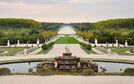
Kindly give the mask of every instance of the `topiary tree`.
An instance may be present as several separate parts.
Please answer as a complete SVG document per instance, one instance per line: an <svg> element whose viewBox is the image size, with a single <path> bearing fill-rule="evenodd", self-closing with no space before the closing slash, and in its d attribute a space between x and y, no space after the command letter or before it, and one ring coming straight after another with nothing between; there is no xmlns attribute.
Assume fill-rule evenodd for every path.
<svg viewBox="0 0 134 84"><path fill-rule="evenodd" d="M91 50L92 50L92 46L88 44L86 44L85 47L86 49Z"/></svg>
<svg viewBox="0 0 134 84"><path fill-rule="evenodd" d="M42 50L46 50L50 48L54 45L54 42L52 42L48 44L43 44L42 46Z"/></svg>
<svg viewBox="0 0 134 84"><path fill-rule="evenodd" d="M6 68L0 68L0 75L11 75L11 73L10 69Z"/></svg>
<svg viewBox="0 0 134 84"><path fill-rule="evenodd" d="M82 42L79 43L79 44L88 50L92 50L92 46L88 44L86 44Z"/></svg>
<svg viewBox="0 0 134 84"><path fill-rule="evenodd" d="M54 42L50 42L52 43L47 44L48 49L49 48L53 46L54 44Z"/></svg>
<svg viewBox="0 0 134 84"><path fill-rule="evenodd" d="M124 71L125 76L126 75L130 75L134 76L134 68L126 68Z"/></svg>
<svg viewBox="0 0 134 84"><path fill-rule="evenodd" d="M81 75L88 75L86 76L91 75L95 75L95 72L93 70L89 69L85 69L81 71Z"/></svg>
<svg viewBox="0 0 134 84"><path fill-rule="evenodd" d="M47 50L48 48L47 44L43 44L42 46L42 50Z"/></svg>

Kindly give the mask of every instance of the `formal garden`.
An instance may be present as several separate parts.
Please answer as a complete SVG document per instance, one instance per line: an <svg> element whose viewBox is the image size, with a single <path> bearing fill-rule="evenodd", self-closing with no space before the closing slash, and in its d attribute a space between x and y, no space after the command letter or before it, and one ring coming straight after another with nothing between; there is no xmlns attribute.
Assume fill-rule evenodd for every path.
<svg viewBox="0 0 134 84"><path fill-rule="evenodd" d="M134 84L134 9L134 0L0 0L0 84L63 84Z"/></svg>
<svg viewBox="0 0 134 84"><path fill-rule="evenodd" d="M132 18L128 18L130 19L113 19L101 21L94 23L73 23L72 25L75 29L77 32L76 34L81 38L85 40L86 41L87 41L92 44L94 44L96 38L99 45L100 44L96 49L100 50L105 53L109 53L108 49L105 47L113 47L109 49L111 52L111 53L115 53L121 55L129 55L133 56L134 55L133 51L134 39L134 28L133 30L134 26L134 19ZM107 46L110 45L112 46ZM103 46L104 45L106 46Z"/></svg>
<svg viewBox="0 0 134 84"><path fill-rule="evenodd" d="M59 72L51 71L51 69L47 68L43 68L37 72L29 73L25 73L23 74L38 75L90 75L119 75L123 76L128 75L133 75L133 70L132 63L133 65L133 60L127 59L118 59L121 58L128 56L134 56L134 51L133 47L134 43L134 37L133 24L129 24L129 23L134 21L133 19L119 19L102 21L95 23L77 23L69 24L68 26L72 29L71 27L74 27L76 34L58 35L58 31L67 24L59 23L49 23L39 22L29 19L0 19L0 46L0 56L2 57L7 56L18 57L22 55L22 59L25 56L29 56L37 57L33 60L31 59L33 58L15 60L7 61L3 61L0 63L11 63L11 67L12 65L13 67L12 62L28 62L30 66L31 61L35 61L42 60L39 55L43 56L45 56L41 58L47 58L45 59L46 61L49 57L51 59L55 58L56 54L57 53L58 55L58 51L62 51L65 47L72 48L72 50L76 56L80 55L82 61L88 61L92 59L96 61L100 65L99 69L102 70L97 73L91 70L84 70L80 72ZM112 62L116 63L118 63L114 65L123 66L124 66L123 71L122 68L121 68L115 71L109 72L107 70L109 65L112 65ZM12 69L10 72L10 67L8 68L1 68L0 74L3 75L18 74L22 74L20 73L13 73ZM114 55L119 56L119 58L112 59L108 57L104 58L102 57L109 56L110 53L113 58ZM100 67L104 65L107 65L104 67ZM124 64L128 62L128 65ZM100 52L104 54L102 54L98 53ZM53 52L54 49L56 52ZM35 52L34 54L31 52ZM49 56L53 56L52 58ZM120 63L122 64L124 65L120 65ZM130 69L129 67L125 66L130 66ZM32 68L29 69L32 70ZM123 25L126 24L128 25ZM37 63L33 64L34 65Z"/></svg>
<svg viewBox="0 0 134 84"><path fill-rule="evenodd" d="M94 40L95 38L98 39L99 44L100 43L115 43L117 39L120 44L124 44L125 40L127 40L129 45L134 45L134 26L133 22L134 24L134 19L132 18L128 19L113 19L109 20L101 21L94 23L83 23L71 24L76 28L77 34L78 35L81 37L83 37L83 39L87 40L92 43L94 43Z"/></svg>

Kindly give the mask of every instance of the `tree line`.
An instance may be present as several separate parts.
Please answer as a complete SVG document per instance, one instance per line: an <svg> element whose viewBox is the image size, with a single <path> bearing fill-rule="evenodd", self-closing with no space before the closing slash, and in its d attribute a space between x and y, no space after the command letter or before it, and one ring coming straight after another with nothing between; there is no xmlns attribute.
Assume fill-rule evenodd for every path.
<svg viewBox="0 0 134 84"><path fill-rule="evenodd" d="M9 18L0 18L0 29L4 29L3 28L7 29L10 28L8 29L13 28L37 28L41 27L41 23L33 20L31 19L23 19Z"/></svg>
<svg viewBox="0 0 134 84"><path fill-rule="evenodd" d="M1 18L0 21L0 45L5 45L7 44L7 40L10 40L11 45L12 44L16 44L18 39L19 41L20 39L20 43L36 43L37 39L39 38L41 43L43 43L46 41L44 40L48 40L52 37L58 34L57 33L55 30L59 28L61 24L57 23L51 24L53 23L49 24L51 23L44 23L35 21L31 19L24 19L8 18ZM48 26L44 26L44 24L46 25Z"/></svg>
<svg viewBox="0 0 134 84"><path fill-rule="evenodd" d="M85 23L81 23L78 25L77 23L77 26L73 26L77 29L78 29L77 34L78 36L82 37L86 40L87 40L92 43L94 43L94 39L97 38L99 43L115 43L116 40L118 40L120 44L124 44L126 39L127 40L128 40L129 45L134 45L134 18L130 18L126 19L113 19L102 21L100 21L95 23L94 22L92 26L88 26L88 24L85 25L86 28L86 25L88 29L84 30L86 31L81 31L80 28L82 24L86 24Z"/></svg>

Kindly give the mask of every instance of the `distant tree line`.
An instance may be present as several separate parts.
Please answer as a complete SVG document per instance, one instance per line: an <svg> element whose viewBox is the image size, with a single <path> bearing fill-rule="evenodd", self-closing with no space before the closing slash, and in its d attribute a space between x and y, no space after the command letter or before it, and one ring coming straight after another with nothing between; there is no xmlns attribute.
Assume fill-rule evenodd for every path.
<svg viewBox="0 0 134 84"><path fill-rule="evenodd" d="M96 23L71 23L73 24L69 24L72 25L75 29L76 31L80 31L85 32L83 31L88 31L93 28L94 28L95 24Z"/></svg>
<svg viewBox="0 0 134 84"><path fill-rule="evenodd" d="M23 19L7 18L1 18L0 21L0 45L5 45L7 44L7 40L10 40L11 45L12 44L16 44L18 39L19 40L20 40L21 43L36 43L37 39L39 38L41 43L44 43L46 39L47 40L48 40L52 37L58 34L57 33L55 30L59 28L61 24L57 23L43 23L39 22L29 19Z"/></svg>
<svg viewBox="0 0 134 84"><path fill-rule="evenodd" d="M13 18L15 19L11 18L0 18L0 29L7 28L5 29L10 28L37 28L41 27L41 23L33 20L31 19L17 19Z"/></svg>
<svg viewBox="0 0 134 84"><path fill-rule="evenodd" d="M97 38L99 43L115 43L116 39L117 41L118 39L119 43L124 44L126 39L127 40L128 40L129 45L134 45L134 18L131 18L127 19L113 19L104 21L100 21L93 24L95 25L90 26L89 27L86 23L85 28L87 26L88 29L84 30L86 31L81 31L80 27L82 27L80 26L85 24L85 23L80 23L78 26L78 23L76 27L75 25L77 24L74 24L74 26L77 30L78 28L77 35L78 35L82 37L86 40L87 40L92 43L93 43L95 38Z"/></svg>
<svg viewBox="0 0 134 84"><path fill-rule="evenodd" d="M134 29L134 18L130 18L126 19L113 19L102 21L100 21L95 24L95 28L98 29L104 29L111 28L116 29L120 28L125 29Z"/></svg>
<svg viewBox="0 0 134 84"><path fill-rule="evenodd" d="M45 22L40 23L42 24L42 28L46 30L58 31L59 30L61 25L63 25L63 23L55 23Z"/></svg>

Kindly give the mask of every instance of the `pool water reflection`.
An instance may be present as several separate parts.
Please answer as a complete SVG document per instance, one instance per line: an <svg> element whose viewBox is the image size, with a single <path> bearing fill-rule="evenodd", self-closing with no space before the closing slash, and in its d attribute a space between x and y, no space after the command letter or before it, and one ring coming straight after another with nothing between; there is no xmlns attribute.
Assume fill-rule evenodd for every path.
<svg viewBox="0 0 134 84"><path fill-rule="evenodd" d="M5 67L10 69L12 73L28 73L28 69L31 68L33 68L34 71L36 71L36 65L40 63L41 62L26 62L22 63L18 63L6 64L0 65L0 69L1 68ZM101 71L100 67L102 67L106 69L108 73L109 72L122 72L126 69L124 68L134 68L134 64L130 64L120 63L104 62L94 62L97 63L99 66L99 73Z"/></svg>

